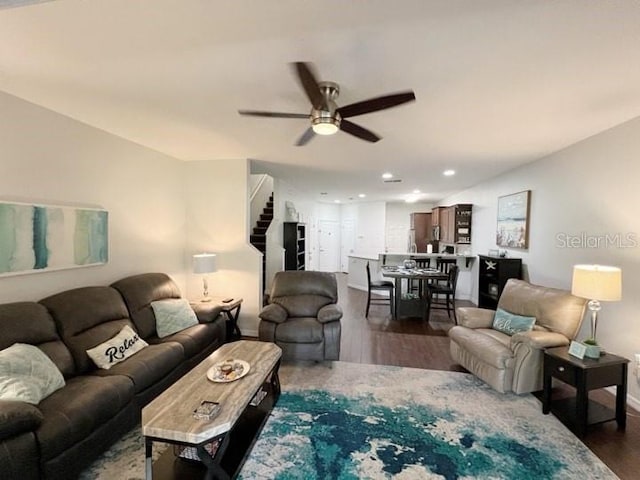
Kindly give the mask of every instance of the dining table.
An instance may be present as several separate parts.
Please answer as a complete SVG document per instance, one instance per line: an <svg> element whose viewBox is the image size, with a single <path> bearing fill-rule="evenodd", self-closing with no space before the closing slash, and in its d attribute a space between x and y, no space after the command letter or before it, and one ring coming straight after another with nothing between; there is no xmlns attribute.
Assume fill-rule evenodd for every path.
<svg viewBox="0 0 640 480"><path fill-rule="evenodd" d="M428 297L426 290L427 283L448 279L447 274L435 268L406 268L402 266L381 266L381 275L388 278L393 278L395 283L395 297L393 317L395 319L403 316L414 317L421 317L425 321L429 320L426 317ZM419 280L420 287L417 293L413 293L410 288L411 280ZM406 280L406 289L403 290L403 280Z"/></svg>

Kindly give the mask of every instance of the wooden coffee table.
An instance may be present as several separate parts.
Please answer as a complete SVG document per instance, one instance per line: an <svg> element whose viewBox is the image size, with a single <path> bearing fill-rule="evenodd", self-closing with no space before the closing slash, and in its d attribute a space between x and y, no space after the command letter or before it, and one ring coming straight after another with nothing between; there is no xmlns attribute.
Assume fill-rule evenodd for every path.
<svg viewBox="0 0 640 480"><path fill-rule="evenodd" d="M277 344L244 340L223 345L146 406L142 409L142 432L145 438L146 478L152 479L152 446L154 441L195 448L200 459L207 467L207 478L229 478L240 470L247 452L239 457L239 464L232 466L230 473L221 466L235 425L246 411L258 408L248 405L262 387L269 395L272 401L263 400L259 405L268 404L268 411L262 406L262 412L253 419L255 424L254 439L244 444L251 448L280 392L278 373L281 351ZM215 383L206 378L207 371L216 364L230 358L243 360L249 363L250 369L244 377L229 383ZM193 412L203 400L219 402L221 407L219 414L211 420L201 420L194 417ZM207 452L205 446L216 442L217 446L213 455ZM236 450L233 455L239 456Z"/></svg>

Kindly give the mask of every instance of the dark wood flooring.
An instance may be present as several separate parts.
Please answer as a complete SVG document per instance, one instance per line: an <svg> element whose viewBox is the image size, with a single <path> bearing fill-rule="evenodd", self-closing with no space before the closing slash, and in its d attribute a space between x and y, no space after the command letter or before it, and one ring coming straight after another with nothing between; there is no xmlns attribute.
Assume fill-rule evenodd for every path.
<svg viewBox="0 0 640 480"><path fill-rule="evenodd" d="M398 366L451 371L467 371L452 362L449 353L449 343L447 332L453 325L445 311L434 311L431 320L428 324L417 318L403 318L396 321L391 319L388 306L371 306L368 319L364 317L367 297L366 292L347 287L347 279L345 274L338 274L339 292L339 302L344 311L342 322L342 335L340 360L349 362ZM637 412L631 410L628 414L626 431L619 431L615 422L594 426L582 440L602 461L622 479L640 479L640 419ZM591 398L613 407L615 398L607 390L591 391ZM554 396L572 394L572 387L554 390ZM458 306L473 306L471 302L459 301Z"/></svg>

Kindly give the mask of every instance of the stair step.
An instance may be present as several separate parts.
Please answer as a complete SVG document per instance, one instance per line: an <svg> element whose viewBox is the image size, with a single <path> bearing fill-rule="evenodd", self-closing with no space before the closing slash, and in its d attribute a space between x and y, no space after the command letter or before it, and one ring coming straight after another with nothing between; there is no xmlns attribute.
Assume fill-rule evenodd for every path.
<svg viewBox="0 0 640 480"><path fill-rule="evenodd" d="M264 234L254 234L250 235L250 241L252 244L255 243L266 243L266 235Z"/></svg>
<svg viewBox="0 0 640 480"><path fill-rule="evenodd" d="M266 214L264 213L260 215L260 220L265 221L269 221L270 223L273 219L273 214Z"/></svg>
<svg viewBox="0 0 640 480"><path fill-rule="evenodd" d="M252 242L252 245L261 252L264 253L266 253L266 244L264 243L258 243Z"/></svg>
<svg viewBox="0 0 640 480"><path fill-rule="evenodd" d="M265 235L266 233L267 228L265 227L254 227L253 232L254 235Z"/></svg>
<svg viewBox="0 0 640 480"><path fill-rule="evenodd" d="M258 227L261 228L265 228L265 230L267 229L271 222L271 220L258 220L257 223Z"/></svg>
<svg viewBox="0 0 640 480"><path fill-rule="evenodd" d="M263 214L268 215L268 214L273 215L273 207L265 207L263 210Z"/></svg>
<svg viewBox="0 0 640 480"><path fill-rule="evenodd" d="M265 208L269 208L273 209L274 206L273 201L268 201Z"/></svg>

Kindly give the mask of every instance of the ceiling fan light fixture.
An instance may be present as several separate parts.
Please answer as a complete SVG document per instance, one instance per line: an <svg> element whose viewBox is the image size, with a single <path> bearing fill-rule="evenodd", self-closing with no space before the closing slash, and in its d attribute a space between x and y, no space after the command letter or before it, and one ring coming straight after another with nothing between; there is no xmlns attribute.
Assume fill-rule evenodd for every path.
<svg viewBox="0 0 640 480"><path fill-rule="evenodd" d="M339 122L337 119L329 117L321 117L313 119L312 128L314 132L319 135L332 135L338 132L339 128Z"/></svg>

